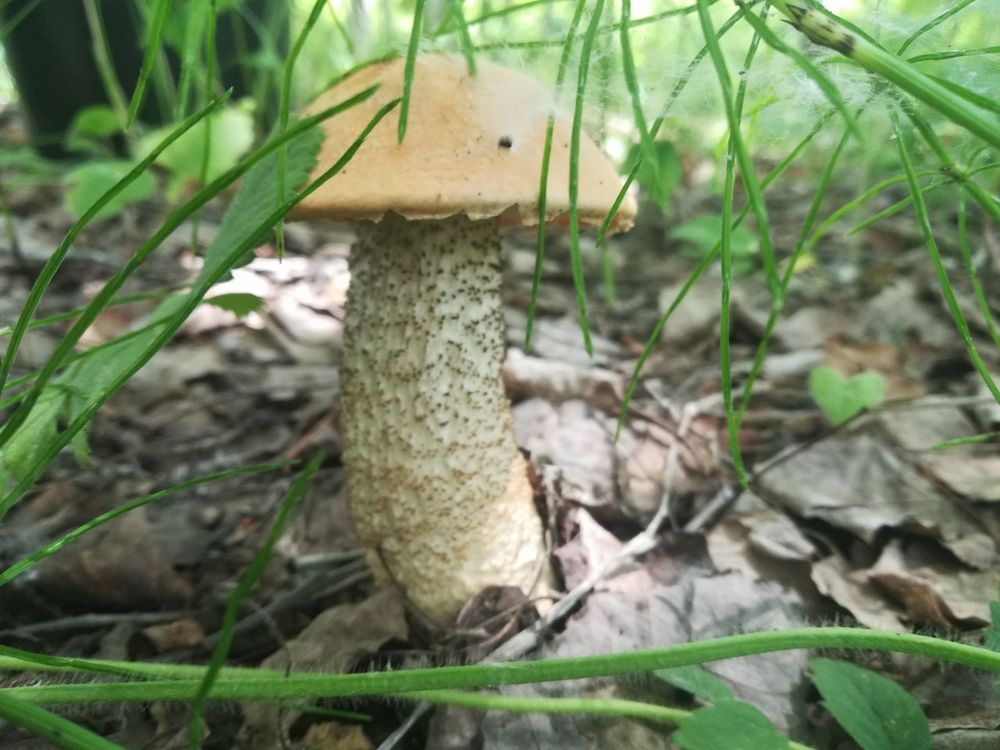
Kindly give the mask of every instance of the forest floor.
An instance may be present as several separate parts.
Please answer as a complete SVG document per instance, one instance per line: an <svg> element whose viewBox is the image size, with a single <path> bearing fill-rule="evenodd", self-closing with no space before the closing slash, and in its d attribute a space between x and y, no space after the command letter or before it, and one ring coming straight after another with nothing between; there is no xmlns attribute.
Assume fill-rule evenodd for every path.
<svg viewBox="0 0 1000 750"><path fill-rule="evenodd" d="M817 246L813 265L797 273L739 436L751 486L742 492L729 460L719 365L719 273L710 270L679 308L646 364L619 441L613 435L625 388L647 336L696 263L654 209L631 234L611 240L619 301L610 306L602 296L598 254L584 248L596 354L583 353L565 238L551 235L534 345L522 350L534 255L531 235L508 237L504 288L510 349L505 371L518 442L530 454L549 519L553 558L566 590L608 567L592 592L526 656L567 656L655 647L728 634L833 622L934 633L978 643L1000 586L1000 453L995 442L934 450L936 443L998 429L1000 410L978 378L944 303L915 221L907 211L853 236L836 229ZM338 366L351 236L346 227L288 224L288 256L280 262L269 244L214 293L246 292L265 299L266 309L241 318L210 304L197 309L176 339L100 412L89 432L92 461L83 466L66 452L0 526L0 569L92 517L134 498L215 471L326 453L325 461L240 617L230 655L234 663L333 671L476 661L485 658L530 621L511 592L494 592L467 608L459 630L437 630L413 615L395 593L375 593L347 519L337 426ZM217 642L223 609L296 475L292 469L206 484L139 509L88 534L0 590L0 643L68 656L204 662ZM421 710L398 748L668 748L668 731L636 720ZM338 721L297 708L215 706L207 716L207 747L351 749L377 748L414 710L405 702L326 703L371 715L370 722ZM930 715L937 748L1000 747L1000 700L987 675L904 657L841 653L902 682ZM708 665L792 736L822 748L854 748L825 712L808 682L804 652L784 652ZM19 246L0 232L0 325L12 325L36 274L72 223L56 184L4 189ZM168 208L153 200L91 225L80 237L37 313L42 317L81 306L159 224ZM96 706L69 714L128 748L186 748L186 709L177 705ZM810 394L809 373L824 364L845 375L874 371L885 379L886 402L838 426L831 425ZM752 267L735 276L732 370L740 392L771 307L763 273ZM512 694L618 696L691 707L692 697L651 676L509 689ZM128 292L182 286L199 267L186 224L139 270ZM809 198L808 176L794 176L768 194L779 251L788 252ZM89 347L141 326L152 302L110 307L89 330ZM958 257L951 216L937 222L960 303L972 321L980 320ZM22 346L15 375L41 367L64 330L58 325L33 331ZM994 226L977 229L983 282L997 299L1000 245ZM719 211L715 199L688 197L673 208L678 218ZM9 727L0 727L0 748L43 748L43 744ZM972 331L991 370L1000 374L1000 355L975 321ZM209 242L223 209L214 205L200 221L199 236ZM641 536L659 510L663 525Z"/></svg>

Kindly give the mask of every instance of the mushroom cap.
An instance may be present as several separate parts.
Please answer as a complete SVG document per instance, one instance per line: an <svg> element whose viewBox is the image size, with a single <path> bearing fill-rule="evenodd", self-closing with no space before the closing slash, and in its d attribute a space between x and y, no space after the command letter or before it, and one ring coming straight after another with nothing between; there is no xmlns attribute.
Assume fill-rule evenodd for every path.
<svg viewBox="0 0 1000 750"><path fill-rule="evenodd" d="M553 95L543 85L528 76L481 59L477 60L477 76L470 76L464 57L447 54L424 54L416 59L404 144L397 144L398 107L377 125L348 165L298 205L294 216L378 220L388 211L410 219L438 219L462 213L473 219L499 218L503 226L537 225L539 183L548 115L555 113L546 202L546 221L555 224L567 225L571 119L557 112ZM370 98L323 123L325 135L312 180L342 155L381 106L403 93L404 59L376 62L347 76L309 105L309 114L323 110L377 83L382 85ZM602 224L623 182L595 144L584 135L580 144L578 206L581 227ZM630 228L637 208L634 199L627 195L608 231L622 231Z"/></svg>

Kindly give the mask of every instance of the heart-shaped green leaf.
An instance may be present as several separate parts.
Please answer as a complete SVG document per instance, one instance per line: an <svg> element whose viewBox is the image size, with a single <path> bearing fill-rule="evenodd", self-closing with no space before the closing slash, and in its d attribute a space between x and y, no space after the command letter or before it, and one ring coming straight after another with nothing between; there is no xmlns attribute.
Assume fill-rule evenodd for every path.
<svg viewBox="0 0 1000 750"><path fill-rule="evenodd" d="M838 371L829 367L817 367L810 372L809 381L810 393L829 421L835 425L845 422L866 408L871 408L881 403L885 397L885 380L879 373L863 372L848 378Z"/></svg>

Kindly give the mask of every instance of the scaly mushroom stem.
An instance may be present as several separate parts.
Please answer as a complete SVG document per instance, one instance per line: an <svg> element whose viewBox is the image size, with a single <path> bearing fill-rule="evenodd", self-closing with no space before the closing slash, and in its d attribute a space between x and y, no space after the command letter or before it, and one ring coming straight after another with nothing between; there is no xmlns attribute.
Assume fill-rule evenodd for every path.
<svg viewBox="0 0 1000 750"><path fill-rule="evenodd" d="M342 426L350 512L376 575L398 582L418 608L438 620L449 621L466 600L488 585L515 585L530 593L546 551L524 459L514 442L510 410L500 376L505 347L501 297L501 255L496 219L474 221L460 215L441 220L408 221L389 213L380 223L362 222L351 257L351 278L342 365Z"/></svg>

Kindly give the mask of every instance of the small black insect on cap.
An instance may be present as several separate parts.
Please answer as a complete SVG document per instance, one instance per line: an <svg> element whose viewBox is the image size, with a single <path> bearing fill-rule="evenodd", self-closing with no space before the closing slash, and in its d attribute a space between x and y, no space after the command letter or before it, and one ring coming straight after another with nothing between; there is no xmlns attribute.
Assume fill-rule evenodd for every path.
<svg viewBox="0 0 1000 750"><path fill-rule="evenodd" d="M503 135L505 136L501 136L498 142L498 147L504 149L508 149L512 148L512 140L509 136Z"/></svg>

